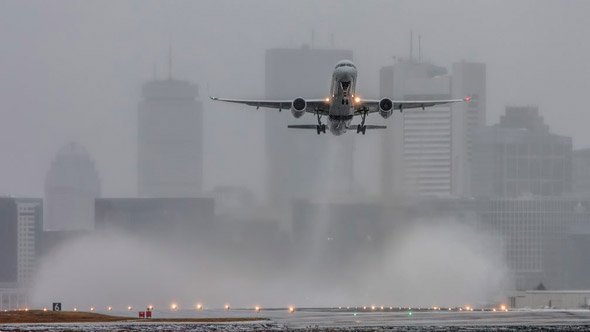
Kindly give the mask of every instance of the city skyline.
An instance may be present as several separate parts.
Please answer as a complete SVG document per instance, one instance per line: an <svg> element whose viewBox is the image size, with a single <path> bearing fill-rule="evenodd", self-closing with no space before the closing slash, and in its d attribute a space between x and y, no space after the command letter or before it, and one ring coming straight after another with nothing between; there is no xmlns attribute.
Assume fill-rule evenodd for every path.
<svg viewBox="0 0 590 332"><path fill-rule="evenodd" d="M590 307L590 302L574 304L589 289L590 245L590 134L585 125L590 119L584 101L590 75L590 45L577 37L590 33L585 14L590 11L590 2L534 0L488 2L463 0L417 1L281 0L167 2L152 0L124 0L107 7L100 1L40 3L7 0L0 2L0 72L0 154L0 288L0 310L60 301L70 306L142 306L146 303L217 303L230 302L233 308L255 305L278 308L288 305L317 307L375 303L417 307L479 305L490 310L501 305L522 306L533 297L525 291L574 289L578 294L563 292L573 308ZM358 124L365 105L373 115L365 119L370 131L331 127L333 135L319 135L322 123ZM541 299L533 306L559 308L562 304ZM399 105L390 115L379 99ZM430 108L425 100L458 103ZM307 99L305 113L298 97ZM258 107L262 99L277 100Z"/></svg>
<svg viewBox="0 0 590 332"><path fill-rule="evenodd" d="M481 3L464 3L461 12L454 11L452 2L434 5L403 2L392 4L377 2L356 8L352 11L328 15L325 21L315 21L309 12L301 15L305 27L276 18L265 18L250 5L230 3L231 12L223 11L224 6L206 2L195 4L159 6L152 2L141 4L142 12L132 22L120 19L132 14L137 6L130 1L107 9L93 3L77 8L60 24L50 24L64 5L57 3L52 10L40 4L43 15L27 15L35 8L4 3L2 13L13 13L1 21L15 29L3 29L3 34L13 30L17 35L6 35L7 46L19 42L19 47L8 48L4 54L5 79L0 85L3 114L15 120L11 125L4 121L0 131L2 141L13 141L14 149L5 147L14 156L0 166L0 183L4 184L3 192L20 196L39 196L43 190L41 184L53 151L72 139L83 145L93 154L103 178L103 192L110 196L127 196L135 194L136 144L135 110L142 83L153 78L154 64L158 78L167 77L168 45L172 44L173 76L200 84L202 97L210 94L261 97L264 93L264 51L276 47L298 48L304 42L315 48L343 48L355 51L355 62L363 74L359 78L359 87L368 94L378 94L378 69L393 62L392 56L403 57L409 55L409 30L422 37L423 58L447 66L462 59L486 63L488 71L488 121L494 122L508 105L537 104L556 133L573 135L576 149L590 146L581 121L569 121L571 117L584 120L587 114L577 100L584 95L583 83L588 72L588 45L563 37L589 29L579 17L588 3L576 2L564 6L550 2L535 3L524 1L503 6ZM205 191L219 185L237 184L252 188L258 197L265 197L264 170L254 167L264 156L264 137L249 133L263 131L263 116L234 112L221 112L227 108L206 103L204 154L208 157L203 169L208 176L203 183ZM215 31L209 31L207 27L231 15L235 10L247 14L231 20L264 38L238 38L231 25L217 25ZM359 168L360 182L371 192L378 192L378 182L371 169ZM361 159L378 156L373 138L367 136L361 143ZM373 22L362 29L343 25L353 13L357 17ZM412 21L412 14L421 11L435 18L434 23ZM283 10L283 5L295 11L301 4L269 4L268 12ZM568 17L563 24L550 28L544 24L556 16ZM34 140L24 137L15 141L25 125L34 132ZM114 17L112 23L106 26L95 21L96 14ZM226 164L245 164L252 172L227 169ZM396 20L384 19L387 11L405 13ZM506 24L502 25L486 20L490 16L501 16ZM320 12L330 11L330 2L318 6ZM240 152L249 148L252 158L245 158ZM76 34L68 32L72 23L78 26ZM19 29L25 24L43 29ZM217 127L218 123L228 124L223 131ZM215 43L216 39L234 41L227 43ZM29 176L5 176L22 172ZM70 36L68 42L60 39L60 35ZM315 42L311 41L312 26L315 32ZM564 59L563 50L568 50L568 60ZM527 14L531 7L536 8L534 14ZM184 35L187 29L198 33ZM115 36L126 36L124 43ZM211 18L200 13L215 13ZM196 16L186 16L191 10ZM15 87L28 86L23 91ZM12 151L27 151L23 155ZM28 57L18 56L25 51Z"/></svg>

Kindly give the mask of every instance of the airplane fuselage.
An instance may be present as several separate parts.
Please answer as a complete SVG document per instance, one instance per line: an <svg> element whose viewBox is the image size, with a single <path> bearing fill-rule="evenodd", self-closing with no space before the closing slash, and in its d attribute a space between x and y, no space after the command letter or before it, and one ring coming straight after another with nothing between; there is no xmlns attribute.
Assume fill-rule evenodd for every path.
<svg viewBox="0 0 590 332"><path fill-rule="evenodd" d="M357 70L353 63L347 60L339 61L335 68L332 77L330 92L328 123L328 127L331 133L335 135L340 135L346 132L347 128L349 127L355 111L354 105L356 88Z"/></svg>

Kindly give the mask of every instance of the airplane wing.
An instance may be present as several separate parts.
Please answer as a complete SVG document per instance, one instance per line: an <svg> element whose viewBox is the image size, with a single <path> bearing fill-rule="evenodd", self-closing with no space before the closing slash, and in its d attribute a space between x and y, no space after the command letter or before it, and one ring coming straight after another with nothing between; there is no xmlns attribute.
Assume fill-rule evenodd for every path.
<svg viewBox="0 0 590 332"><path fill-rule="evenodd" d="M398 110L402 111L406 109L411 109L420 108L425 109L426 107L430 107L440 105L450 104L460 102L468 102L472 99L470 97L466 97L462 99L435 100L401 101L392 100L393 110ZM374 113L379 111L379 102L382 100L363 100L357 105L355 115L361 115L365 109L369 113Z"/></svg>
<svg viewBox="0 0 590 332"><path fill-rule="evenodd" d="M250 106L254 106L258 109L259 108L265 108L276 109L280 111L285 110L290 110L293 100L260 100L238 99L230 99L224 98L210 97L211 100L218 101L233 103L242 104ZM321 115L328 115L329 104L323 99L304 99L307 105L306 112L316 114L316 110Z"/></svg>

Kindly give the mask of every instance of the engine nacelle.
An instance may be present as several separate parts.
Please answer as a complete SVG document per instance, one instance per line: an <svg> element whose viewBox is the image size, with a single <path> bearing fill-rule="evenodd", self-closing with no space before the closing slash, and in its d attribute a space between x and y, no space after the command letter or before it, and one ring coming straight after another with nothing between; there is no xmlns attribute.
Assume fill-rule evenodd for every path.
<svg viewBox="0 0 590 332"><path fill-rule="evenodd" d="M392 115L393 111L393 104L392 100L387 98L384 98L380 100L379 105L379 112L382 117L386 119L390 117Z"/></svg>
<svg viewBox="0 0 590 332"><path fill-rule="evenodd" d="M306 103L305 99L299 97L293 100L291 107L291 111L292 115L296 118L299 118L305 113L306 109Z"/></svg>

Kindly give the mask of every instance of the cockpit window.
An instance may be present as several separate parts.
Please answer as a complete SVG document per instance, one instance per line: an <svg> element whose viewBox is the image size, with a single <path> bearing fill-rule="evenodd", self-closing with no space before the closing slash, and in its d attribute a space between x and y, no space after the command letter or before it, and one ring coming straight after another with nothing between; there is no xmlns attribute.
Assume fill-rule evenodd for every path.
<svg viewBox="0 0 590 332"><path fill-rule="evenodd" d="M351 67L355 68L355 66L351 63L339 63L341 64L337 64L336 67L336 68L343 67Z"/></svg>

